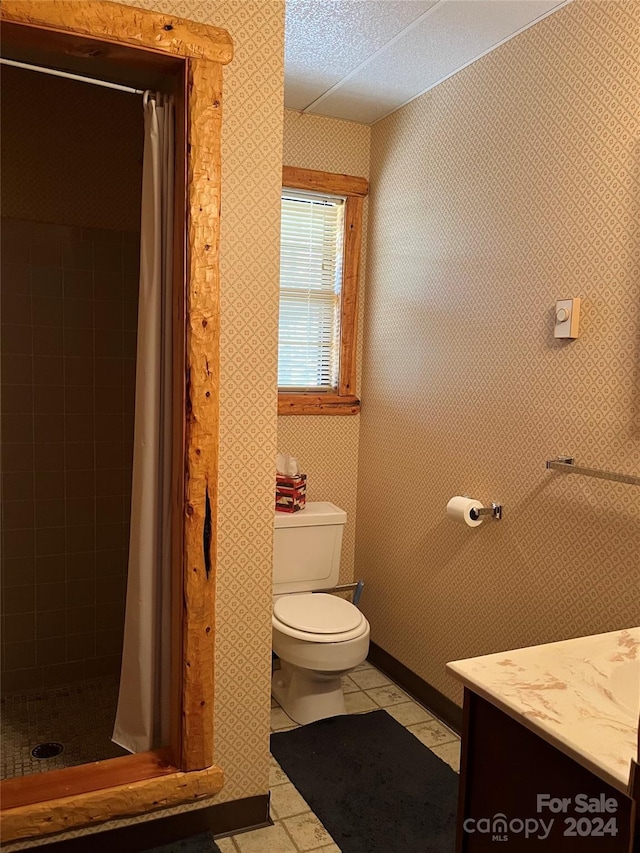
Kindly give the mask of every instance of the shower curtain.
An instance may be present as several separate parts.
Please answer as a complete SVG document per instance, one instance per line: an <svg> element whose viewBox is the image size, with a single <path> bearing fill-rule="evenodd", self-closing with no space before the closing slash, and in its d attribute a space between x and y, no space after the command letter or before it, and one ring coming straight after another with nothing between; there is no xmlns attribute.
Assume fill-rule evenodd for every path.
<svg viewBox="0 0 640 853"><path fill-rule="evenodd" d="M171 417L172 394L171 389L171 296L173 215L174 121L172 100L158 93L154 96L147 92L143 97L144 137L139 290L131 522L123 655L117 712L112 740L131 752L142 752L169 741L168 724L170 664L169 652L170 634L171 543L170 539Z"/></svg>

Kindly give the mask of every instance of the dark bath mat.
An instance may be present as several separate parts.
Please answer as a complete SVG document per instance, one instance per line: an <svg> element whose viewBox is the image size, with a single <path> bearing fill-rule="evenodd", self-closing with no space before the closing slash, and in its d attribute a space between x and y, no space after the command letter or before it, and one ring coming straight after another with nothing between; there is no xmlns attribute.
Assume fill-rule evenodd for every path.
<svg viewBox="0 0 640 853"><path fill-rule="evenodd" d="M143 851L143 853L220 853L220 849L216 844L211 833L206 832L166 845L156 847Z"/></svg>
<svg viewBox="0 0 640 853"><path fill-rule="evenodd" d="M457 774L384 710L363 714L332 717L293 730L271 734L271 752L344 853L450 853L454 852L458 780Z"/></svg>

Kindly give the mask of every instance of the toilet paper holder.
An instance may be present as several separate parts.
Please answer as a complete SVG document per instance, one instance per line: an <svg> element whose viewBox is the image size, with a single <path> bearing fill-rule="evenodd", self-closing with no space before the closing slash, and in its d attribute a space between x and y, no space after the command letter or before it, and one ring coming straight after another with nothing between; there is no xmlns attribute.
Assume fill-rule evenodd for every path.
<svg viewBox="0 0 640 853"><path fill-rule="evenodd" d="M470 514L471 517L474 521L483 516L489 516L497 520L502 520L503 509L502 505L495 502L492 502L490 506L471 509Z"/></svg>

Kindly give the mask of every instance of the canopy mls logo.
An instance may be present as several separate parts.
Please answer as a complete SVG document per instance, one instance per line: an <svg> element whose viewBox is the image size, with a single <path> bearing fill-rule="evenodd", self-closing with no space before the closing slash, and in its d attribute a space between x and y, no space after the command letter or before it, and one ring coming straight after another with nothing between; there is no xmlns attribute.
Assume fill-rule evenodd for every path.
<svg viewBox="0 0 640 853"><path fill-rule="evenodd" d="M491 818L482 818L478 819L468 818L463 822L463 829L465 833L491 835L493 841L509 841L509 835L524 835L525 839L534 838L544 840L548 838L554 823L554 818L550 818L547 824L543 819L533 818L515 818L509 819L504 813L498 813Z"/></svg>
<svg viewBox="0 0 640 853"><path fill-rule="evenodd" d="M545 841L557 826L556 835L561 833L563 837L597 837L616 836L618 832L617 821L613 815L617 812L618 804L616 799L605 795L591 796L582 793L571 797L554 797L549 794L543 793L536 796L536 809L537 817L509 818L505 813L496 813L493 817L467 818L463 821L463 831L468 834L490 835L493 842L509 842L514 836ZM563 815L558 820L554 815Z"/></svg>

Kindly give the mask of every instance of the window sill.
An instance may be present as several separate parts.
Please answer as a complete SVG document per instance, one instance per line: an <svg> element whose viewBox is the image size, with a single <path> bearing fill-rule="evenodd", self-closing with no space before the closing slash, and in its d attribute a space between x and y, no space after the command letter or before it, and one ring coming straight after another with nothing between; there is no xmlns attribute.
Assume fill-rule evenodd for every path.
<svg viewBox="0 0 640 853"><path fill-rule="evenodd" d="M278 393L278 415L354 415L360 413L360 400L354 395L342 396L335 394L313 394L300 392L302 393Z"/></svg>

